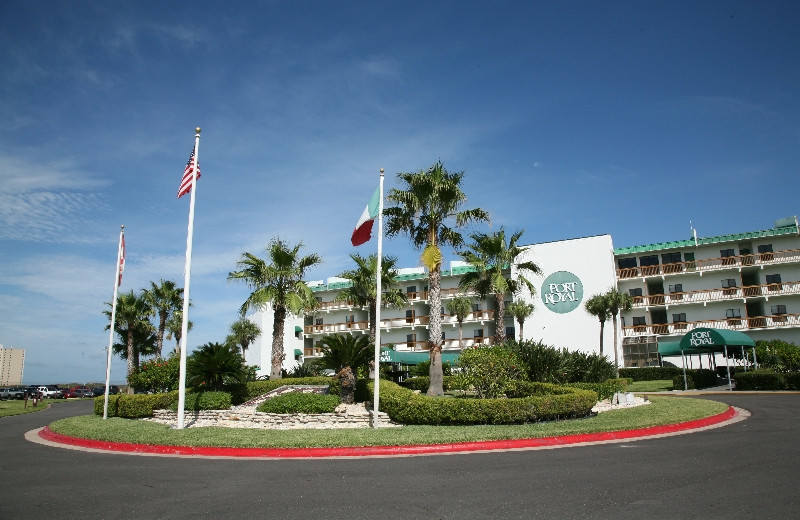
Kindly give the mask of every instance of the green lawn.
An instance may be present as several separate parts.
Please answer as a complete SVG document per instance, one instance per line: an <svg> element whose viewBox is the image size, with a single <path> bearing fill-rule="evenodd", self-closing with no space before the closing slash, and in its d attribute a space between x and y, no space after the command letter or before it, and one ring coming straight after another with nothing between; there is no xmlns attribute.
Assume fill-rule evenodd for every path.
<svg viewBox="0 0 800 520"><path fill-rule="evenodd" d="M212 427L178 430L153 422L113 418L106 420L94 415L62 419L51 424L50 429L58 433L78 437L105 441L168 445L240 447L286 448L360 446L388 446L418 444L442 444L458 442L529 438L612 431L676 423L706 417L724 412L729 405L713 401L685 398L655 396L650 405L605 412L591 418L521 425L485 426L405 426L398 428L330 430L271 430Z"/></svg>
<svg viewBox="0 0 800 520"><path fill-rule="evenodd" d="M27 408L25 408L25 400L12 400L0 401L0 417L30 413L46 409L48 404L58 402L58 400L44 399L34 408L32 400L28 400Z"/></svg>
<svg viewBox="0 0 800 520"><path fill-rule="evenodd" d="M626 390L629 392L650 392L669 391L673 389L673 384L672 380L654 380L650 381L637 381L630 384Z"/></svg>

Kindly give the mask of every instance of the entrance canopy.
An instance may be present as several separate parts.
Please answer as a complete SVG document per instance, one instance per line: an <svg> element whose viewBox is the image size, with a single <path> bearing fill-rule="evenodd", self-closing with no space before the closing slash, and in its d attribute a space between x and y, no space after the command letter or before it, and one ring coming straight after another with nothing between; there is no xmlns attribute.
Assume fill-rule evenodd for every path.
<svg viewBox="0 0 800 520"><path fill-rule="evenodd" d="M426 351L397 351L386 348L382 348L381 351L380 362L400 363L410 365L414 365L431 360L430 359L430 354ZM458 353L442 353L442 362L454 363L458 357Z"/></svg>
<svg viewBox="0 0 800 520"><path fill-rule="evenodd" d="M743 346L754 347L755 343L750 337L743 333L738 331L724 329L702 328L696 328L686 333L679 343L681 349L687 352L695 353L700 352L724 352L728 346Z"/></svg>

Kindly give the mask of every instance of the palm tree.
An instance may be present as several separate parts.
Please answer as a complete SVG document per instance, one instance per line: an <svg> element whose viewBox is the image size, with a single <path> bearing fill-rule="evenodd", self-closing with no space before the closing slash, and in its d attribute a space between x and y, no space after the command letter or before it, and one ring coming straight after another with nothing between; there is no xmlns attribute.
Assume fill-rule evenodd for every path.
<svg viewBox="0 0 800 520"><path fill-rule="evenodd" d="M457 230L472 222L482 222L490 220L488 213L480 208L461 210L467 199L460 187L464 172L454 173L448 172L440 161L429 168L415 173L397 173L398 180L406 189L391 189L386 199L393 205L383 210L387 217L386 234L391 237L402 233L408 236L416 249L423 249L421 260L428 270L428 282L430 313L429 333L430 367L430 384L427 395L443 396L443 373L441 359L442 340L441 319L441 273L442 253L440 248L444 246L460 247L463 243L463 238Z"/></svg>
<svg viewBox="0 0 800 520"><path fill-rule="evenodd" d="M310 289L302 279L308 270L321 262L321 258L315 254L302 257L298 253L303 246L302 242L293 247L279 238L273 238L266 249L268 262L248 252L243 253L236 266L241 270L228 273L228 280L245 282L253 291L240 308L240 313L243 317L250 307L263 310L271 303L273 310L273 319L271 366L270 379L282 379L282 364L285 357L283 340L285 321L288 313L297 314L305 310L311 310L317 307L318 303Z"/></svg>
<svg viewBox="0 0 800 520"><path fill-rule="evenodd" d="M233 322L230 327L230 333L226 339L226 343L240 347L243 358L249 345L257 339L262 333L261 328L255 323L246 318L240 317L237 321Z"/></svg>
<svg viewBox="0 0 800 520"><path fill-rule="evenodd" d="M624 292L620 292L617 288L611 288L605 293L605 297L608 307L608 311L612 318L612 322L614 329L614 350L616 377L619 378L618 351L617 317L620 312L630 311L632 308L633 300L630 294Z"/></svg>
<svg viewBox="0 0 800 520"><path fill-rule="evenodd" d="M193 386L211 390L221 390L228 383L240 383L246 381L246 375L243 369L244 361L237 346L217 343L208 343L195 350L187 360L187 381Z"/></svg>
<svg viewBox="0 0 800 520"><path fill-rule="evenodd" d="M356 253L350 255L357 265L356 269L345 271L337 276L350 280L351 284L349 287L342 289L336 297L336 301L346 301L356 306L367 307L369 317L370 341L374 346L376 326L377 285L376 281L377 265L377 255L373 254L365 258ZM397 287L395 282L397 258L384 256L381 263L381 277L382 305L399 307L409 303L406 295Z"/></svg>
<svg viewBox="0 0 800 520"><path fill-rule="evenodd" d="M182 337L182 310L175 310L167 321L166 324L166 339L170 340L174 338L176 341L176 346L174 352L178 353L180 350L180 344ZM193 323L190 319L187 324L187 330L191 330L193 327Z"/></svg>
<svg viewBox="0 0 800 520"><path fill-rule="evenodd" d="M156 330L155 356L161 359L163 343L167 321L174 312L182 308L183 298L183 289L176 286L176 282L169 280L166 281L162 279L158 285L151 281L151 288L144 291L143 296L151 307L153 315L157 318L158 322Z"/></svg>
<svg viewBox="0 0 800 520"><path fill-rule="evenodd" d="M139 352L136 347L135 338L136 333L141 337L148 336L152 329L152 324L148 321L152 311L146 299L132 291L120 294L117 299L115 331L123 338L126 347L127 373L131 373L138 365ZM106 302L110 309L102 311L111 319L111 302ZM108 330L111 324L105 328Z"/></svg>
<svg viewBox="0 0 800 520"><path fill-rule="evenodd" d="M366 366L372 358L373 352L368 337L362 335L356 336L346 335L330 335L322 337L318 344L321 345L322 355L320 362L322 366L334 370L340 383L341 391L341 399L343 403L352 404L355 400L355 392L358 368Z"/></svg>
<svg viewBox="0 0 800 520"><path fill-rule="evenodd" d="M604 294L598 294L589 298L585 303L585 310L591 315L597 317L600 323L600 331L599 352L600 356L604 356L604 326L610 315L608 303Z"/></svg>
<svg viewBox="0 0 800 520"><path fill-rule="evenodd" d="M470 235L473 241L468 250L460 253L461 257L477 270L465 273L458 285L463 289L475 289L482 299L494 294L496 306L494 342L499 344L505 341L505 295L519 293L524 286L532 295L535 291L533 284L525 277L525 273L541 274L540 268L532 261L517 262L517 258L525 251L516 244L525 230L517 230L507 241L503 227L491 234L477 233Z"/></svg>
<svg viewBox="0 0 800 520"><path fill-rule="evenodd" d="M526 303L524 300L518 299L509 304L506 310L514 317L519 324L519 342L523 341L524 337L523 333L524 321L533 313L534 309L533 303Z"/></svg>
<svg viewBox="0 0 800 520"><path fill-rule="evenodd" d="M451 315L455 316L459 325L459 348L463 348L463 322L469 315L472 311L472 301L469 297L463 296L457 296L450 300L447 304L448 311Z"/></svg>

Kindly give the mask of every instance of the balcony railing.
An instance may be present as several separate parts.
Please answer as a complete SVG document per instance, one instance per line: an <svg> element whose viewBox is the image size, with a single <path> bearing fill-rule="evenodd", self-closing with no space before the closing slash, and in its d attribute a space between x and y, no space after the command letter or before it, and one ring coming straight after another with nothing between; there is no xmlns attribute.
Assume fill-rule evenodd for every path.
<svg viewBox="0 0 800 520"><path fill-rule="evenodd" d="M763 296L767 298L780 295L795 295L800 294L800 281L782 282L740 287L734 287L665 294L661 295L633 296L633 307L642 307L685 304L690 303L702 303Z"/></svg>
<svg viewBox="0 0 800 520"><path fill-rule="evenodd" d="M356 306L351 302L345 301L330 301L328 302L319 302L317 309L319 311L326 311L357 308L361 309L364 307ZM441 289L441 298L444 300L453 298L460 295L462 296L473 297L477 296L476 291L463 291L457 288L451 289ZM429 291L406 292L405 295L410 302L428 301L429 295Z"/></svg>
<svg viewBox="0 0 800 520"><path fill-rule="evenodd" d="M800 249L792 249L774 252L770 252L697 260L675 263L624 268L616 269L618 279L666 275L687 272L702 272L725 269L738 268L743 266L766 265L794 262L800 262Z"/></svg>
<svg viewBox="0 0 800 520"><path fill-rule="evenodd" d="M745 330L769 328L788 328L800 326L800 314L783 314L743 318L733 318L662 324L641 325L627 326L623 327L623 336L630 337L660 335L680 335L696 328L712 328L732 330Z"/></svg>
<svg viewBox="0 0 800 520"><path fill-rule="evenodd" d="M343 322L308 325L304 326L304 334L330 334L342 332L363 331L369 331L369 321L361 321L359 322ZM413 328L422 326L427 327L429 324L429 316L414 316L393 318L381 320L381 329L387 330L401 328ZM494 311L490 310L484 310L480 311L474 311L464 320L463 324L491 321L494 319ZM442 317L442 325L458 325L456 317L452 315L444 314Z"/></svg>

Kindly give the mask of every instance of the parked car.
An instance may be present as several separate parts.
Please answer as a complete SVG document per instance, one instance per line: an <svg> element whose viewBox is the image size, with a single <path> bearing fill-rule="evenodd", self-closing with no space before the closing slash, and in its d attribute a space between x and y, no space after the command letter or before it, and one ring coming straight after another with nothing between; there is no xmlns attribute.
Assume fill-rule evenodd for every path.
<svg viewBox="0 0 800 520"><path fill-rule="evenodd" d="M17 388L2 388L0 391L0 399L4 400L11 399L20 399L24 398L24 390Z"/></svg>
<svg viewBox="0 0 800 520"><path fill-rule="evenodd" d="M93 395L96 397L105 395L105 386L97 387L92 389ZM109 395L115 395L119 393L119 388L115 385L109 385Z"/></svg>
<svg viewBox="0 0 800 520"><path fill-rule="evenodd" d="M87 388L79 388L74 390L76 397L83 398L94 398L93 394L91 390Z"/></svg>

